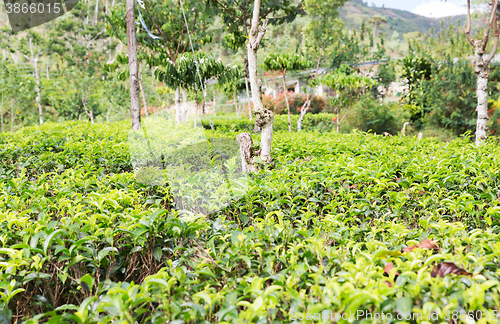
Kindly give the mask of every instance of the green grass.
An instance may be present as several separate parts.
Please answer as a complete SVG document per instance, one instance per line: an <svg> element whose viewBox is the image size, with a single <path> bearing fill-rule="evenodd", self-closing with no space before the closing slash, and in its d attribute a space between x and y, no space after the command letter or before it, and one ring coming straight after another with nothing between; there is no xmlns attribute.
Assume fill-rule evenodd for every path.
<svg viewBox="0 0 500 324"><path fill-rule="evenodd" d="M432 139L417 140L413 137L384 137L358 133L346 134L309 132L295 133L276 131L273 143L274 167L251 176L249 190L243 198L217 213L208 216L179 214L173 207L168 188L143 186L135 180L128 154L128 124L96 125L75 122L66 124L27 128L15 134L0 134L0 305L4 320L59 323L271 323L312 322L297 319L299 314L319 314L323 311L341 314L365 310L374 314L389 313L396 319L411 312L422 314L422 319L431 323L450 322L454 311L490 311L490 319L500 306L499 291L500 147L493 139L478 149L466 137L447 143ZM431 278L432 268L442 261L452 262L474 275ZM440 247L439 251L420 249L402 253L403 248L417 244L428 237ZM235 136L237 132L207 131L207 136ZM393 271L384 276L384 267L392 262L400 275Z"/></svg>

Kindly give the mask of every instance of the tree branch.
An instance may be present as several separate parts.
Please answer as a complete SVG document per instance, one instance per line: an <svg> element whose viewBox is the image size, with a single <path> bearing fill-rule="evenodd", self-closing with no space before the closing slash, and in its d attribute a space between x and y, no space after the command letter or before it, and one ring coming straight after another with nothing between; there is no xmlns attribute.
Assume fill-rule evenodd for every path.
<svg viewBox="0 0 500 324"><path fill-rule="evenodd" d="M258 28L258 31L252 29L254 28L253 26L257 26L258 26L258 22L257 20L256 25L254 25L254 22L252 23L252 28L251 33L253 33L257 32L258 34L255 39L254 43L250 44L251 48L255 50L256 49L258 48L262 40L265 35L267 28L266 30L268 23L268 19L265 19L262 27L256 27L255 27L256 29Z"/></svg>
<svg viewBox="0 0 500 324"><path fill-rule="evenodd" d="M156 29L159 33L163 39L165 43L165 45L172 61L173 61L174 63L176 58L173 57L173 53L169 45L168 44L168 40L165 36L162 31L159 27L157 23L152 19L151 14L148 8L146 3L144 3L144 9L148 15L149 18L154 25Z"/></svg>
<svg viewBox="0 0 500 324"><path fill-rule="evenodd" d="M482 53L484 53L489 40L489 37L492 25L496 20L497 14L498 0L493 0L492 5L492 11L491 16L487 24L483 41L482 47L481 49Z"/></svg>
<svg viewBox="0 0 500 324"><path fill-rule="evenodd" d="M241 19L239 18L241 17L236 16L228 7L223 5L222 3L217 0L213 0L221 7L222 11L223 11L231 16L237 20Z"/></svg>
<svg viewBox="0 0 500 324"><path fill-rule="evenodd" d="M475 41L471 38L470 34L471 30L471 21L470 4L470 0L467 0L467 26L465 32L467 39L472 46L475 47Z"/></svg>
<svg viewBox="0 0 500 324"><path fill-rule="evenodd" d="M494 32L494 44L492 50L490 54L485 61L487 65L488 64L489 64L495 55L496 52L498 48L500 34L498 26L496 11L497 7L498 9L499 0L495 0L497 1L494 4L494 9L493 11L494 15L492 16L493 20L492 20L491 24L493 24Z"/></svg>

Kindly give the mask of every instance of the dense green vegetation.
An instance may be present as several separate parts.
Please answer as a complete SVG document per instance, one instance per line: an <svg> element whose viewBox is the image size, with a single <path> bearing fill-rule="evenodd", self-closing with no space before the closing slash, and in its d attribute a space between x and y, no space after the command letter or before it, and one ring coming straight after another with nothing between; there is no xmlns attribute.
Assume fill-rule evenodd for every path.
<svg viewBox="0 0 500 324"><path fill-rule="evenodd" d="M371 106L380 101L401 101L399 111L405 109L410 115L411 128L430 136L436 133L447 134L439 137L448 139L474 129L474 77L472 68L463 61L458 73L450 64L456 58L464 59L472 54L463 32L463 16L441 22L392 9L369 7L361 1L337 1L309 0L300 5L296 2L284 2L279 6L270 5L266 13L273 17L260 51L258 66L266 92L273 88L276 94L267 97L268 108L278 113L285 111L288 103L292 114L299 114L307 90L312 93L317 89L307 89L308 81L316 76L313 69L320 68L323 80L332 79L327 75L362 74L373 80ZM1 25L0 48L3 57L0 63L0 91L0 128L4 131L13 131L24 126L38 124L40 119L59 122L86 119L97 122L111 122L130 118L126 103L129 95L125 23L125 5L123 0L103 2L91 0L79 4L66 15L45 25L14 35L8 28L5 9L0 6ZM211 2L187 1L185 6L197 9L186 15L196 56L206 62L201 65L202 79L219 79L207 85L206 96L201 92L181 9L176 1L164 0L161 4L147 1L141 10L145 25L158 39L153 39L142 24L138 24L140 96L143 116L168 108L173 109L174 104L187 101L202 107L205 103L214 105L213 113L251 117L244 101L247 97L245 78L245 22L249 23L250 10L234 8L231 1ZM360 98L325 81L324 94L314 96L310 113L325 112L338 114L339 131L346 132L353 128L395 133L397 126L370 126L375 122L364 119L371 114L360 113L344 115ZM404 57L409 54L428 59L433 80L418 90L408 79ZM284 57L300 57L305 62L291 68L266 66L266 62L275 52ZM283 74L290 88L290 79L300 78L302 88L287 100L283 100ZM448 80L449 94L443 98L427 89L437 89L436 78ZM409 84L410 100L401 92L383 92L394 84ZM363 62L381 60L385 64L360 69ZM185 87L186 92L177 102L174 94L177 86ZM491 116L495 114L496 91L491 93ZM464 95L457 93L455 84L463 84ZM489 126L494 131L498 128L495 116ZM441 64L449 65L447 69L438 69ZM491 88L498 83L493 76ZM169 12L166 25L164 12ZM418 95L420 102L411 98Z"/></svg>
<svg viewBox="0 0 500 324"><path fill-rule="evenodd" d="M446 144L433 139L418 140L413 137L386 137L354 132L349 134L307 132L287 134L285 118L283 130L276 133L273 146L274 166L251 176L249 189L245 196L221 211L207 217L183 214L173 208L167 187L146 187L135 180L128 154L128 124L99 125L77 122L24 129L14 134L5 133L0 137L1 171L0 193L2 226L0 256L2 315L5 321L31 318L28 322L106 323L111 321L149 323L256 322L289 323L307 313L320 317L322 311L345 314L359 310L403 316L412 312L421 314L432 323L445 321L452 311L498 311L498 258L500 206L498 169L500 165L498 141L493 140L478 149L465 137ZM430 272L442 261L453 262L473 275L433 277ZM429 238L438 248L401 250L418 244ZM234 134L206 131L207 138Z"/></svg>
<svg viewBox="0 0 500 324"><path fill-rule="evenodd" d="M6 12L0 8L0 176L0 323L169 323L180 324L225 323L495 323L500 311L500 140L495 136L500 130L500 70L483 57L499 39L474 50L462 30L461 16L441 22L390 9L372 8L358 0L273 0L251 1L147 0L135 2L135 15L125 21L126 1L86 0L59 19L15 35L4 23ZM126 48L132 25L137 29L137 49ZM488 134L474 145L471 134L477 129L485 132L489 116ZM471 37L477 38L485 32L475 19ZM476 51L475 64L469 57Z"/></svg>

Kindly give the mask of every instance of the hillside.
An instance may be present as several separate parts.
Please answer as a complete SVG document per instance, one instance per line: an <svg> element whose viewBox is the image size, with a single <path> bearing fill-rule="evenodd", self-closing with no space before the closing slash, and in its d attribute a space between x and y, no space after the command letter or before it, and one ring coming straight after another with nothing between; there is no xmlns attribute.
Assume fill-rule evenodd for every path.
<svg viewBox="0 0 500 324"><path fill-rule="evenodd" d="M415 32L428 33L432 27L439 28L441 20L444 20L448 24L448 18L429 18L411 13L411 12L395 9L376 7L371 7L369 6L361 0L350 0L340 11L340 16L349 29L358 28L361 26L363 18L367 20L375 16L380 16L387 19L387 24L384 24L383 32L386 37L390 37L394 31L398 31L401 36L410 32ZM459 19L461 24L465 26L466 16L464 15L450 17L452 23L456 23Z"/></svg>

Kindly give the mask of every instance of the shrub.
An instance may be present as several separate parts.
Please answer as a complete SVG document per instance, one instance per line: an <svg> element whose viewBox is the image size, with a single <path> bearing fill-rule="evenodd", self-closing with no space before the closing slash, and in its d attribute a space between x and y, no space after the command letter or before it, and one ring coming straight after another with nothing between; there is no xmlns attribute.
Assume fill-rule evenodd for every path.
<svg viewBox="0 0 500 324"><path fill-rule="evenodd" d="M423 108L425 115L424 121L435 127L451 130L456 135L462 134L469 130L475 132L476 119L477 115L475 109L477 105L476 92L476 86L477 80L475 75L473 66L467 61L459 59L456 63L449 59L441 62L438 66L433 66L431 79L422 81L420 86L421 90L424 95L417 99L417 105Z"/></svg>
<svg viewBox="0 0 500 324"><path fill-rule="evenodd" d="M419 318L433 318L436 308L424 306L427 302L447 309L435 323L455 309L472 309L482 313L498 311L498 260L500 204L497 195L500 146L491 138L482 147L471 149L469 139L458 139L446 144L435 139L395 136L390 138L356 133L348 134L309 132L295 133L281 132L272 137L274 167L251 175L245 195L223 210L208 216L182 213L174 207L169 187L147 187L138 182L130 169L120 170L123 163L129 164L129 122L103 125L73 122L57 125L48 123L13 133L0 134L0 220L0 323L214 323L289 323L300 314L315 314L329 306L334 314L345 314L359 309L375 314L389 314L394 318L411 309ZM459 275L431 278L443 261L452 262L466 270ZM307 115L306 120L310 123L332 117L328 114ZM207 132L207 136L234 138L235 133ZM277 116L277 125L285 125L286 116ZM191 177L193 184L200 184L200 173ZM385 299L380 304L373 296Z"/></svg>
<svg viewBox="0 0 500 324"><path fill-rule="evenodd" d="M234 116L216 116L218 117L211 117L214 124L214 129L218 131L231 132L242 132L240 131L250 132L254 130L254 122L247 119L238 118ZM324 113L314 114L307 113L303 122L303 130L329 131L333 130L334 126L333 118L337 117L336 115ZM288 115L275 115L273 127L274 131L283 131L288 130ZM296 129L297 121L299 117L298 115L291 115L292 129ZM207 120L202 120L203 127L208 130L211 129L210 122Z"/></svg>
<svg viewBox="0 0 500 324"><path fill-rule="evenodd" d="M349 125L362 131L371 131L381 134L379 133L387 132L393 134L398 133L406 119L407 114L402 113L401 105L397 103L381 103L369 95L365 96L352 107L351 111L348 112L347 119Z"/></svg>
<svg viewBox="0 0 500 324"><path fill-rule="evenodd" d="M287 110L284 93L279 93L275 99L271 96L263 96L263 103L266 108L272 110L276 114L287 114ZM293 92L288 92L287 95L289 100L290 108L292 114L300 114L300 109L304 104L306 100L307 95L302 93L298 94ZM326 100L319 96L313 95L311 99L311 105L310 109L308 113L316 114L324 112L329 112Z"/></svg>

